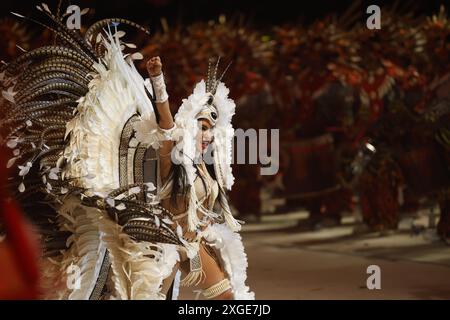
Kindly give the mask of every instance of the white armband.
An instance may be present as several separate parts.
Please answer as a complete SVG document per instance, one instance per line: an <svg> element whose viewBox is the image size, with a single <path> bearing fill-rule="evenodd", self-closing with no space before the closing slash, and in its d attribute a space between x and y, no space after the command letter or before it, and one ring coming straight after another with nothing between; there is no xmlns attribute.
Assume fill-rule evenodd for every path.
<svg viewBox="0 0 450 320"><path fill-rule="evenodd" d="M151 86L153 89L154 96L157 103L162 103L168 100L168 94L166 90L166 87L163 73L161 73L161 74L155 77L151 77L150 80L148 79L145 80L144 84L150 92L150 83L151 81Z"/></svg>
<svg viewBox="0 0 450 320"><path fill-rule="evenodd" d="M161 141L173 140L173 133L176 129L177 127L175 121L173 124L173 127L169 129L164 129L158 126L158 135Z"/></svg>

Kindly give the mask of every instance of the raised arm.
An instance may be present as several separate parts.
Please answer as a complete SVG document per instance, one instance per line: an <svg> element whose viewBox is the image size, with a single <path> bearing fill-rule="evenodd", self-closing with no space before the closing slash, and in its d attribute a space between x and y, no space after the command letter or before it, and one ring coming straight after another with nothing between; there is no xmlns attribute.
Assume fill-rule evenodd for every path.
<svg viewBox="0 0 450 320"><path fill-rule="evenodd" d="M159 120L158 125L163 130L168 130L174 128L174 121L170 110L168 96L166 91L164 79L162 71L162 65L160 57L151 57L147 63L147 70L154 89L156 106L159 114ZM160 173L162 182L164 183L169 175L172 164L171 157L171 153L174 143L173 141L163 141L159 150L160 162Z"/></svg>

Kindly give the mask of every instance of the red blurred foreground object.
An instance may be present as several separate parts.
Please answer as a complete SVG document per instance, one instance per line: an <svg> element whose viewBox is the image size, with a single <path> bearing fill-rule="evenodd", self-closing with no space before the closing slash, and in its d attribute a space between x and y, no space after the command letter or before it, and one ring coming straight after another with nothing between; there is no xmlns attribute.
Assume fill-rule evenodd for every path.
<svg viewBox="0 0 450 320"><path fill-rule="evenodd" d="M0 299L34 299L38 297L38 286L39 274L38 269L39 245L31 227L22 215L21 211L15 202L7 200L6 190L4 189L5 165L3 157L0 161L0 223L7 236L0 241Z"/></svg>

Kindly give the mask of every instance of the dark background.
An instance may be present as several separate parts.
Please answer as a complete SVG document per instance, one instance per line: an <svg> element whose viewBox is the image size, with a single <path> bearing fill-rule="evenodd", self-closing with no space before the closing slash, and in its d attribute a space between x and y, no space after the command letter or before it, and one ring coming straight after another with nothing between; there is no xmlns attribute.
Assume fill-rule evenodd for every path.
<svg viewBox="0 0 450 320"><path fill-rule="evenodd" d="M188 24L194 21L205 21L216 18L221 14L231 17L242 14L247 22L262 28L266 25L300 21L307 23L330 14L338 15L342 14L354 3L360 3L363 15L365 15L365 8L373 3L383 7L391 7L396 6L401 13L412 13L416 15L422 14L429 15L438 11L441 4L448 5L449 1L442 0L390 1L317 0L313 1L277 0L262 0L258 1L242 0L144 0L112 1L102 0L98 1L80 0L78 1L63 1L63 7L67 7L69 3L76 4L83 8L88 7L94 9L90 14L95 15L95 19L118 16L131 19L138 22L144 23L153 28L159 28L159 17L167 17L169 24L178 23ZM43 1L17 1L7 0L0 2L0 16L6 16L11 10L27 15L36 15L35 5ZM56 8L57 0L44 1L52 8Z"/></svg>

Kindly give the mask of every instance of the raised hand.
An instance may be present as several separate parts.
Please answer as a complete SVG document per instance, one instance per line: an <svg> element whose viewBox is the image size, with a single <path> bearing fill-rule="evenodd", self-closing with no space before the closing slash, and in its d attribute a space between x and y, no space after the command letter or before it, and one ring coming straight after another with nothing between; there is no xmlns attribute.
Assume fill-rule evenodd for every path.
<svg viewBox="0 0 450 320"><path fill-rule="evenodd" d="M162 70L162 65L161 60L159 56L155 56L157 57L153 57L148 60L146 65L148 73L150 77L155 77L161 74Z"/></svg>

